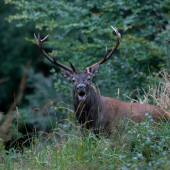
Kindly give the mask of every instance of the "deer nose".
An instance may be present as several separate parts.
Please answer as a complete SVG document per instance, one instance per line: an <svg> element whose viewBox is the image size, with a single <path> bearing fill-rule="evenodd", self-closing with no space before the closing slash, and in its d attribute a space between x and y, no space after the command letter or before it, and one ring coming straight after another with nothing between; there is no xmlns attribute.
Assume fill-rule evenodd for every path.
<svg viewBox="0 0 170 170"><path fill-rule="evenodd" d="M77 90L82 91L83 91L87 88L86 87L84 84L81 84L77 85Z"/></svg>

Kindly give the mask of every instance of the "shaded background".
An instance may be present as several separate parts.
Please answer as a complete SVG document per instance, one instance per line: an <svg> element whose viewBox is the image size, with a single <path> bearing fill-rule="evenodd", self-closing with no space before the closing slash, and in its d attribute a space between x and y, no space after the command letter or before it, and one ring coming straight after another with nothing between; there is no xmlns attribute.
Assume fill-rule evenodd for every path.
<svg viewBox="0 0 170 170"><path fill-rule="evenodd" d="M169 47L170 33L170 2L167 0L108 0L104 1L100 0L95 0L91 1L77 0L72 1L66 0L53 0L49 1L37 0L24 0L21 2L17 0L6 0L0 2L0 56L1 60L0 69L0 112L7 113L13 101L18 108L19 116L19 132L22 134L26 133L25 126L29 132L36 130L47 130L54 129L55 124L66 111L58 108L60 104L65 106L71 108L71 82L66 82L59 73L60 69L48 61L40 52L33 37L33 33L41 33L41 38L44 38L48 33L50 35L44 45L45 50L51 54L53 48L55 52L56 60L69 66L69 59L78 70L82 70L88 66L100 60L104 55L106 45L109 51L114 47L116 40L116 36L110 26L117 27L122 36L122 40L118 48L112 57L106 63L101 65L99 75L93 79L100 89L102 95L113 97L117 97L119 87L119 99L123 100L127 100L122 94L130 94L131 91L137 88L143 88L147 91L154 85L156 73L163 69L169 69L170 61ZM24 73L26 65L29 61L30 64L25 81L21 83L22 77ZM18 95L21 94L21 86L23 86L23 92L20 102L15 101ZM54 125L50 120L57 115L57 119L54 119ZM56 104L61 101L65 102L67 106L62 103ZM49 101L54 101L54 104L50 105ZM16 120L12 122L16 125ZM14 108L14 114L16 109Z"/></svg>

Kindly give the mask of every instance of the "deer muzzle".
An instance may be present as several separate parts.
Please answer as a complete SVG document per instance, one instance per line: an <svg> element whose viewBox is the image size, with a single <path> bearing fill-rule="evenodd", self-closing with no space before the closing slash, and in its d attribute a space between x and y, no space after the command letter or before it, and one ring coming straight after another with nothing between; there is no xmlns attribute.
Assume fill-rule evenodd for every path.
<svg viewBox="0 0 170 170"><path fill-rule="evenodd" d="M77 85L77 89L79 101L84 100L86 97L86 85L82 84L78 84L80 85Z"/></svg>

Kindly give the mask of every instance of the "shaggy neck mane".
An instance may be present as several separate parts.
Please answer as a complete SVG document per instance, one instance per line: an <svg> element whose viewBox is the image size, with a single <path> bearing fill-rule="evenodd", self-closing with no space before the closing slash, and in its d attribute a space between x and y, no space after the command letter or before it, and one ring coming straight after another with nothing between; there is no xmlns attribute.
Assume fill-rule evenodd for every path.
<svg viewBox="0 0 170 170"><path fill-rule="evenodd" d="M95 117L99 115L95 113L99 112L98 111L100 99L100 95L99 91L93 83L91 83L89 87L88 93L85 95L87 95L86 100L82 100L81 103L78 99L78 96L76 92L73 87L73 99L74 111L76 112L76 116L79 122L79 123L83 124L88 121L92 123L88 123L92 125L93 124L93 120L97 118Z"/></svg>

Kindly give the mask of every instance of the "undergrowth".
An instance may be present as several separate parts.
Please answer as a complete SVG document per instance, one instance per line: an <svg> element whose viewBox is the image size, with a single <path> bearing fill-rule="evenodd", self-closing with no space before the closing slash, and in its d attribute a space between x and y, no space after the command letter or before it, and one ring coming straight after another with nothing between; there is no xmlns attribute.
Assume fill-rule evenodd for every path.
<svg viewBox="0 0 170 170"><path fill-rule="evenodd" d="M39 132L39 136L30 139L30 147L24 148L24 151L17 150L12 148L8 151L4 149L2 139L0 142L0 169L73 169L121 169L125 170L132 169L168 169L170 166L170 129L169 122L154 122L151 116L146 113L146 121L139 123L129 121L123 128L122 121L109 139L101 136L97 137L91 132L87 133L83 138L76 126L69 127L69 132L60 131L51 133Z"/></svg>

